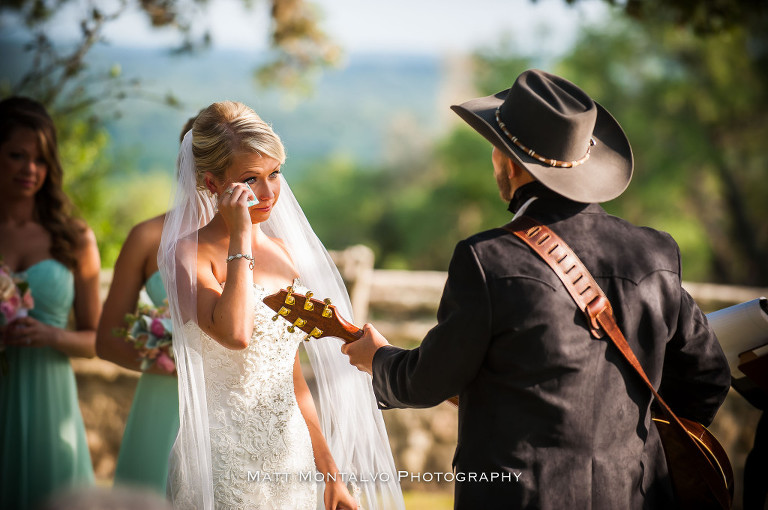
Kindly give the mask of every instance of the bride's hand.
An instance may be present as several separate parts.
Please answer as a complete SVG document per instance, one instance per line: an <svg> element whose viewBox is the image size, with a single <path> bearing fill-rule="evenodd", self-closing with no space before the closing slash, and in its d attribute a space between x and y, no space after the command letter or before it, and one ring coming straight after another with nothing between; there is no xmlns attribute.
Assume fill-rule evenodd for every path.
<svg viewBox="0 0 768 510"><path fill-rule="evenodd" d="M243 183L232 183L218 196L218 209L231 234L232 233L250 230L252 225L250 215L248 209L247 202L255 198L254 194L250 187Z"/></svg>
<svg viewBox="0 0 768 510"><path fill-rule="evenodd" d="M338 476L336 481L330 480L326 482L324 494L324 502L326 510L357 510L359 506L356 500L352 497L343 481Z"/></svg>

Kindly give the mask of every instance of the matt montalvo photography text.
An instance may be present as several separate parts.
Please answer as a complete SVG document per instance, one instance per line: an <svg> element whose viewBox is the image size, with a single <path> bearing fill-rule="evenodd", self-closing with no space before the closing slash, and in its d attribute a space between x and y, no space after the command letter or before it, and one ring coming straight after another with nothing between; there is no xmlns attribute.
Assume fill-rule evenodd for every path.
<svg viewBox="0 0 768 510"><path fill-rule="evenodd" d="M293 481L322 483L339 480L345 483L389 482L391 477L389 473L375 473L361 474L340 472L336 473L323 473L316 471L298 472L300 473L248 471L248 481L261 483L268 482L284 482ZM404 480L412 482L441 482L500 483L519 483L522 472L511 471L497 472L411 472L402 470L397 472L398 483Z"/></svg>

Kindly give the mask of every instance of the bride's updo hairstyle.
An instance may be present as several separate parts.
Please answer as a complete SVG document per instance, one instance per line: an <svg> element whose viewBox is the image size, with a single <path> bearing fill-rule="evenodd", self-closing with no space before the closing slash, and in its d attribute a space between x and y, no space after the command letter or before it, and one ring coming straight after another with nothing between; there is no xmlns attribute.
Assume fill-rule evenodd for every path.
<svg viewBox="0 0 768 510"><path fill-rule="evenodd" d="M223 181L226 169L232 164L233 156L238 153L249 152L269 156L283 164L285 160L285 149L279 137L272 129L270 125L265 122L249 107L239 102L224 101L215 103L200 112L192 128L193 140L192 152L195 160L197 185L203 189L205 173L210 172L218 181Z"/></svg>

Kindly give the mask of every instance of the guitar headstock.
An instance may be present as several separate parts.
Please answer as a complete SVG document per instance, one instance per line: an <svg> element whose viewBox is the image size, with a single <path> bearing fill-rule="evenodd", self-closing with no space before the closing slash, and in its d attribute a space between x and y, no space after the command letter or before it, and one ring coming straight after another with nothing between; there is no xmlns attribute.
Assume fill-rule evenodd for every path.
<svg viewBox="0 0 768 510"><path fill-rule="evenodd" d="M295 293L292 286L262 298L265 304L277 313L272 320L278 320L281 316L291 324L287 327L291 333L297 328L308 334L304 340L308 341L312 338L337 337L348 343L362 338L363 330L352 324L339 315L334 305L327 299L321 301L312 297L312 292L308 291L306 295ZM447 400L453 405L458 407L459 398L455 396Z"/></svg>
<svg viewBox="0 0 768 510"><path fill-rule="evenodd" d="M295 293L291 286L263 298L263 302L276 313L272 320L278 320L281 316L291 324L287 328L291 333L297 328L307 333L306 341L312 338L337 337L347 342L359 339L362 335L362 331L339 315L335 307L328 298L322 301L312 297L312 292L308 291L306 295Z"/></svg>

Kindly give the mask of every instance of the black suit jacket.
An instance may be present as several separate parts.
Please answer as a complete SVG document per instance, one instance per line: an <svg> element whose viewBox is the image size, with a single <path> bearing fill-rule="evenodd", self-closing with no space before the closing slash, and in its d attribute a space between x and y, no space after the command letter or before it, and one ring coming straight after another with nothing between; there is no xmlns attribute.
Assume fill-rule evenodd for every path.
<svg viewBox="0 0 768 510"><path fill-rule="evenodd" d="M458 444L454 459L456 508L536 508L551 509L666 508L672 506L672 495L658 434L650 422L651 393L607 339L595 340L588 331L586 320L554 272L522 241L503 229L492 229L460 242L455 249L438 313L438 323L415 350L387 346L378 350L373 361L373 385L380 407L431 407L456 394L460 395ZM536 182L519 189L509 208L513 210L532 195L538 197L524 213L551 227L577 253L611 301L619 325L646 372L665 400L681 416L709 424L726 396L731 381L727 361L704 315L682 286L679 248L668 234L636 226L606 213L598 204L580 204L557 196Z"/></svg>

